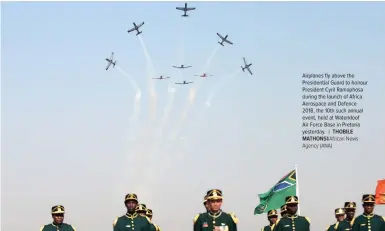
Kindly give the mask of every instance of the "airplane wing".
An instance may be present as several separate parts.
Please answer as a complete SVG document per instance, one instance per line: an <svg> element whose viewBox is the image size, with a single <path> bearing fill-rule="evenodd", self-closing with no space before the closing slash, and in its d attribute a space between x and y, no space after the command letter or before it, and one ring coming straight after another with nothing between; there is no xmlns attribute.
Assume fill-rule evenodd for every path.
<svg viewBox="0 0 385 231"><path fill-rule="evenodd" d="M250 69L251 68L247 67L248 72L252 75L253 74Z"/></svg>
<svg viewBox="0 0 385 231"><path fill-rule="evenodd" d="M162 79L160 78L151 78L154 79Z"/></svg>
<svg viewBox="0 0 385 231"><path fill-rule="evenodd" d="M174 83L177 84L184 84L182 83Z"/></svg>
<svg viewBox="0 0 385 231"><path fill-rule="evenodd" d="M140 23L142 24L137 25L137 28L139 28L144 25L144 22Z"/></svg>
<svg viewBox="0 0 385 231"><path fill-rule="evenodd" d="M245 66L247 66L247 63L245 58L243 58Z"/></svg>
<svg viewBox="0 0 385 231"><path fill-rule="evenodd" d="M189 11L197 9L194 7L189 7L191 8L186 8L186 11Z"/></svg>
<svg viewBox="0 0 385 231"><path fill-rule="evenodd" d="M137 29L133 28L127 31L128 33L132 32L136 30Z"/></svg>
<svg viewBox="0 0 385 231"><path fill-rule="evenodd" d="M186 66L183 68L189 68L193 66L191 66Z"/></svg>
<svg viewBox="0 0 385 231"><path fill-rule="evenodd" d="M107 71L109 67L110 67L111 63L112 62L109 62L106 68Z"/></svg>
<svg viewBox="0 0 385 231"><path fill-rule="evenodd" d="M178 68L182 68L178 66L173 66L171 67Z"/></svg>
<svg viewBox="0 0 385 231"><path fill-rule="evenodd" d="M217 34L222 40L226 40L225 39L223 36L218 33Z"/></svg>
<svg viewBox="0 0 385 231"><path fill-rule="evenodd" d="M234 44L230 41L226 39L223 40L229 44L233 45Z"/></svg>
<svg viewBox="0 0 385 231"><path fill-rule="evenodd" d="M177 10L182 10L183 12L185 8L183 7L176 7Z"/></svg>

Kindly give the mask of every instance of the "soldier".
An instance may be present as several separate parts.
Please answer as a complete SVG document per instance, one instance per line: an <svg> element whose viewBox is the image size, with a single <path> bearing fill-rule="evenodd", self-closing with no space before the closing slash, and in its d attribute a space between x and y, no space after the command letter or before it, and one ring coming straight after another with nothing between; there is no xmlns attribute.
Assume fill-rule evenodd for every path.
<svg viewBox="0 0 385 231"><path fill-rule="evenodd" d="M296 231L294 230L303 231L310 231L310 222L309 218L301 216L296 215L298 208L298 197L296 196L287 196L286 199L287 216L280 219L276 224L274 228L275 231Z"/></svg>
<svg viewBox="0 0 385 231"><path fill-rule="evenodd" d="M147 209L146 211L146 215L152 222L153 213L154 212L150 209ZM152 224L152 230L157 231L161 231L160 227L157 225L153 223Z"/></svg>
<svg viewBox="0 0 385 231"><path fill-rule="evenodd" d="M151 226L151 222L149 218L148 217L139 215L136 211L136 208L138 204L138 199L137 195L133 193L128 193L125 197L124 203L127 209L127 213L124 215L115 219L113 223L113 231L152 231Z"/></svg>
<svg viewBox="0 0 385 231"><path fill-rule="evenodd" d="M261 231L271 231L273 230L278 218L278 215L277 210L269 210L267 214L267 218L270 224L261 229Z"/></svg>
<svg viewBox="0 0 385 231"><path fill-rule="evenodd" d="M205 213L200 214L196 215L193 221L194 223L194 231L202 231L206 230L213 231L237 231L237 226L238 220L234 213L227 213L222 211L221 208L223 197L222 191L218 189L212 189L207 192L207 201L209 205L209 210Z"/></svg>
<svg viewBox="0 0 385 231"><path fill-rule="evenodd" d="M346 216L345 220L350 223L351 228L354 222L356 209L356 203L354 202L345 202L344 206L345 210Z"/></svg>
<svg viewBox="0 0 385 231"><path fill-rule="evenodd" d="M329 226L326 230L327 231L333 231L338 229L342 231L346 230L344 229L350 230L350 226L348 222L345 221L345 210L342 208L337 208L336 210L335 208L335 213L336 223L333 224Z"/></svg>
<svg viewBox="0 0 385 231"><path fill-rule="evenodd" d="M287 210L286 205L284 205L280 207L280 213L281 217L286 217L287 215Z"/></svg>
<svg viewBox="0 0 385 231"><path fill-rule="evenodd" d="M385 218L375 214L373 212L375 204L375 195L369 194L365 194L362 198L364 213L355 218L353 223L352 230L353 231L380 231L385 222Z"/></svg>
<svg viewBox="0 0 385 231"><path fill-rule="evenodd" d="M207 201L207 194L204 198L204 202L203 203L205 207L207 213L209 210L209 205Z"/></svg>
<svg viewBox="0 0 385 231"><path fill-rule="evenodd" d="M50 224L45 225L41 227L40 231L76 231L75 227L72 226L72 225L65 223L64 222L63 224L65 211L64 206L60 205L56 205L51 208L51 213L53 220L54 221Z"/></svg>

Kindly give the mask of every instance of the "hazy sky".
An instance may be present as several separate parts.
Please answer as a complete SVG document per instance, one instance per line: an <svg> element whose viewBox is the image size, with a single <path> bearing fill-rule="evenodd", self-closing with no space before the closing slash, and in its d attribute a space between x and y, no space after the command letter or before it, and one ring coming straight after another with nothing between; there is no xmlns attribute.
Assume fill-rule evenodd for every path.
<svg viewBox="0 0 385 231"><path fill-rule="evenodd" d="M8 231L39 228L50 221L50 207L61 203L67 210L66 222L73 224L80 230L109 230L115 217L125 213L123 202L126 192L136 192L142 202L154 210L154 221L164 230L191 229L194 214L204 211L202 201L207 189L220 188L224 193L224 210L238 214L240 230L256 230L267 224L266 215L254 216L253 211L259 200L256 194L265 192L298 163L299 169L301 215L309 216L314 230L321 231L334 221L334 209L343 206L344 201L360 201L362 193L374 193L377 180L385 177L385 121L385 90L385 3L190 3L198 8L185 19L174 8L184 3L20 3L2 3L2 229ZM301 150L301 76L303 72L353 72L360 79L369 81L362 104L365 108L358 143L339 144L329 151ZM127 32L134 22L146 21L141 39ZM253 76L241 72L242 56L252 63ZM234 45L221 47L216 32L229 36ZM105 71L106 60L114 51L118 66ZM181 72L170 66L181 64L194 66ZM206 69L211 76L205 79L194 76ZM171 76L167 81L148 80L159 75ZM195 81L192 85L174 85L174 81ZM376 212L385 215L385 208L378 206Z"/></svg>

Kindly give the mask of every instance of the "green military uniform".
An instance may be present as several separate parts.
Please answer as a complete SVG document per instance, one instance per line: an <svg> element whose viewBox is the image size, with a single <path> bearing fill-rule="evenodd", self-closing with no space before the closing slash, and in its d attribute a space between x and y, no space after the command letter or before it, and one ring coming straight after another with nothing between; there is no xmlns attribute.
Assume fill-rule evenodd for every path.
<svg viewBox="0 0 385 231"><path fill-rule="evenodd" d="M113 223L113 231L152 231L150 219L148 217L140 215L135 211L133 214L127 213L124 215L116 218ZM131 193L126 195L125 199L125 203L129 200L133 200L138 201L138 198L136 194Z"/></svg>
<svg viewBox="0 0 385 231"><path fill-rule="evenodd" d="M365 214L365 213L355 218L352 229L352 231L380 231L385 222L385 218L375 214ZM374 207L375 201L375 195L369 194L364 194L362 200L363 204L372 204Z"/></svg>
<svg viewBox="0 0 385 231"><path fill-rule="evenodd" d="M146 215L152 222L153 213L154 212L150 209L147 209L146 211ZM161 231L160 227L154 223L152 223L152 230L155 231Z"/></svg>
<svg viewBox="0 0 385 231"><path fill-rule="evenodd" d="M329 231L337 231L335 230L344 231L348 231L350 230L350 226L349 221L348 223L345 219L341 221L336 220L338 221L334 224L329 226L330 227L326 230ZM339 208L335 209L335 215L338 220L338 216L344 216L345 214L345 209L343 208Z"/></svg>
<svg viewBox="0 0 385 231"><path fill-rule="evenodd" d="M309 218L302 216L288 214L287 217L284 217L279 220L276 224L275 228L273 229L276 231L310 231L310 222ZM298 197L296 196L288 196L290 197L286 197L286 205L290 207L290 204L298 204Z"/></svg>
<svg viewBox="0 0 385 231"><path fill-rule="evenodd" d="M75 227L72 226L72 225L65 223L57 224L54 222L50 223L41 227L40 231L76 231ZM56 205L51 208L51 214L53 215L58 214L62 214L64 217L65 211L64 206L60 205Z"/></svg>
<svg viewBox="0 0 385 231"><path fill-rule="evenodd" d="M237 226L238 220L234 213L227 213L220 210L214 213L210 211L196 215L193 220L194 226L194 231L237 231ZM222 191L218 189L214 189L207 192L207 201L214 200L221 200L223 199L222 195Z"/></svg>
<svg viewBox="0 0 385 231"><path fill-rule="evenodd" d="M262 231L271 231L273 230L276 223L272 223L274 224L270 224L266 226L265 226L260 230ZM278 217L278 215L277 210L271 210L269 211L268 212L268 219L272 217Z"/></svg>
<svg viewBox="0 0 385 231"><path fill-rule="evenodd" d="M354 202L345 202L344 206L345 210L346 213L348 214L349 209L350 210L354 211L355 214L356 207L356 203ZM348 217L348 216L345 219L345 221L349 223L351 228L352 228L355 218L353 217L350 221Z"/></svg>

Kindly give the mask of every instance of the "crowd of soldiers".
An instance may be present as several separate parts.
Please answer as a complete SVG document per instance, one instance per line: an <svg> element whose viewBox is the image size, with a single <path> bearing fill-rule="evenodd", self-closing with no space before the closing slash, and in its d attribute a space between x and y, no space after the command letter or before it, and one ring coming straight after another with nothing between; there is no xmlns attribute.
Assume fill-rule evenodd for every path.
<svg viewBox="0 0 385 231"><path fill-rule="evenodd" d="M371 194L367 194L362 197L363 214L355 217L356 209L356 202L345 202L344 207L335 209L335 213L336 223L327 227L326 231L385 231L385 218L373 213L375 205L375 196ZM218 189L212 189L207 192L203 202L206 212L197 214L193 220L193 227L194 231L237 231L238 218L232 213L227 213L221 210L223 196L222 191ZM118 217L113 221L113 231L160 231L160 227L152 222L153 213L152 210L147 208L145 204L139 204L137 195L133 193L129 193L125 197L124 203L128 212L125 215ZM297 196L287 196L285 203L280 209L280 219L277 210L271 210L267 212L267 217L270 225L263 227L261 231L310 231L310 219L304 216L297 215L299 201ZM51 211L53 222L42 227L40 231L76 231L75 227L69 224L64 223L65 208L61 205L57 205L52 207Z"/></svg>

